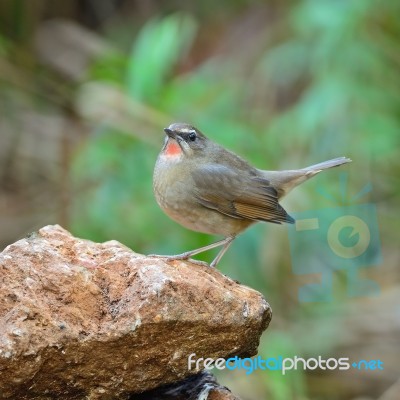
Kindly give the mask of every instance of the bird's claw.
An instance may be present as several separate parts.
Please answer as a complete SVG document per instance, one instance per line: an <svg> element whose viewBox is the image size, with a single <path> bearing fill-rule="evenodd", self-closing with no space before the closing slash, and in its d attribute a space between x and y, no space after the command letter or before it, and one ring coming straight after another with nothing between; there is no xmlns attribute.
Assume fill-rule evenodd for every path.
<svg viewBox="0 0 400 400"><path fill-rule="evenodd" d="M150 254L146 257L155 258L159 258L164 260L167 262L178 261L182 261L186 260L190 262L191 263L207 267L214 267L206 262L190 258L189 257L189 256L184 254L172 256L162 255L152 254Z"/></svg>

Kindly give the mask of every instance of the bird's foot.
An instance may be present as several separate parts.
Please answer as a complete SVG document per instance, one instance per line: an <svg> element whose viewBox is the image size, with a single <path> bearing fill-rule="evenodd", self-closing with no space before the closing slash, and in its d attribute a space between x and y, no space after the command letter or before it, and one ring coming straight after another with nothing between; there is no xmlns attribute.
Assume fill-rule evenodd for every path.
<svg viewBox="0 0 400 400"><path fill-rule="evenodd" d="M198 260L190 258L190 254L185 253L181 253L183 254L169 256L167 255L163 255L151 254L146 257L156 258L160 258L166 261L166 262L170 262L178 260L186 260L194 264L201 265L199 266L213 267L213 266L203 261Z"/></svg>
<svg viewBox="0 0 400 400"><path fill-rule="evenodd" d="M208 262L203 261L190 258L186 259L191 263L201 266L209 268L212 267L211 264L206 263Z"/></svg>

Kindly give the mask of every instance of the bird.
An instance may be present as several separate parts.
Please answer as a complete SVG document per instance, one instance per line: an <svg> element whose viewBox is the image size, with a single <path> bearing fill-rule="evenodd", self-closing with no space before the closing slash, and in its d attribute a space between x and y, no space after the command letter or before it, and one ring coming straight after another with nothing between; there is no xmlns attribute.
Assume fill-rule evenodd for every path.
<svg viewBox="0 0 400 400"><path fill-rule="evenodd" d="M351 162L349 158L339 157L300 169L277 171L269 171L255 168L244 159L206 137L199 129L187 123L173 123L164 129L166 136L161 150L156 161L153 176L153 189L156 200L161 209L173 220L188 229L208 234L223 236L223 239L206 246L177 255L163 256L169 260L186 260L197 254L219 247L222 248L209 266L216 267L236 237L250 226L260 221L278 224L288 223L292 225L295 221L278 202L295 187L324 170Z"/></svg>

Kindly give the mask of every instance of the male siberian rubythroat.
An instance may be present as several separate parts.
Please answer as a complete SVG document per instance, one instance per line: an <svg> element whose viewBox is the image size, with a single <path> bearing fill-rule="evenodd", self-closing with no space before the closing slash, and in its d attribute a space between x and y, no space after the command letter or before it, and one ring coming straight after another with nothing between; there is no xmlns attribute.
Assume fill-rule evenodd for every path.
<svg viewBox="0 0 400 400"><path fill-rule="evenodd" d="M261 170L251 166L243 159L210 140L196 128L186 123L175 123L164 129L166 136L164 144L156 162L153 179L153 187L156 199L159 205L168 216L188 229L200 232L224 236L224 239L201 248L173 256L168 256L167 259L187 259L196 254L221 246L223 247L210 265L215 267L237 235L256 222L261 221L276 223L294 223L294 219L288 215L278 201L295 187L323 170L350 162L348 158L342 157L323 162L299 170L271 171Z"/></svg>

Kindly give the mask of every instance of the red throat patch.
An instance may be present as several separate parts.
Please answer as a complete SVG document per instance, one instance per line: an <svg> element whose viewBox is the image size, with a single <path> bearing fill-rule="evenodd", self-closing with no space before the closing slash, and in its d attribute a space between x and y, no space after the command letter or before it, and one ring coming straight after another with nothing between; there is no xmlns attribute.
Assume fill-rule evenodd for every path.
<svg viewBox="0 0 400 400"><path fill-rule="evenodd" d="M182 151L178 143L174 140L169 140L165 149L164 154L168 156L176 156L181 154L182 152Z"/></svg>

